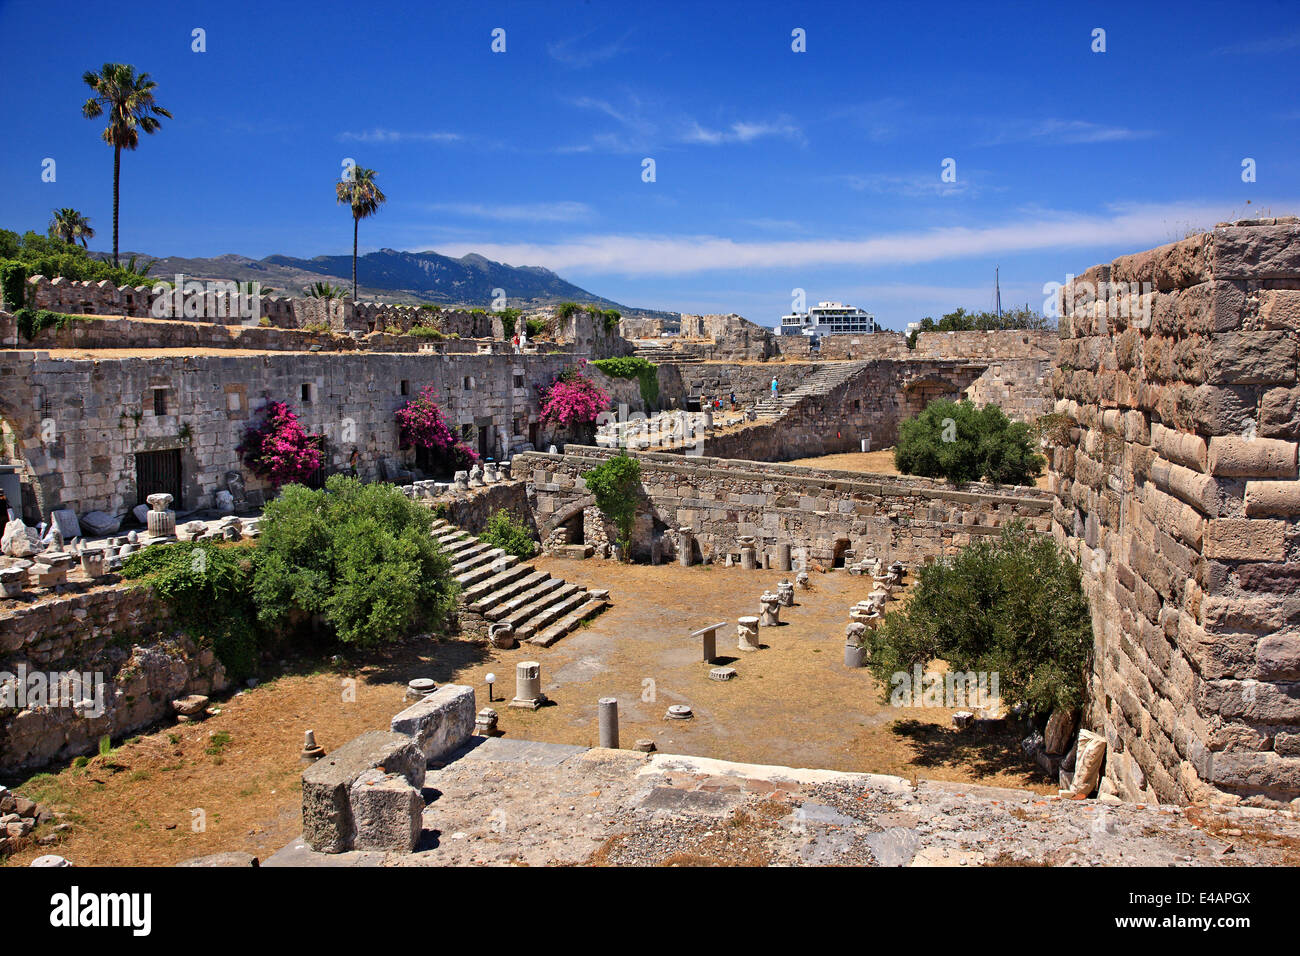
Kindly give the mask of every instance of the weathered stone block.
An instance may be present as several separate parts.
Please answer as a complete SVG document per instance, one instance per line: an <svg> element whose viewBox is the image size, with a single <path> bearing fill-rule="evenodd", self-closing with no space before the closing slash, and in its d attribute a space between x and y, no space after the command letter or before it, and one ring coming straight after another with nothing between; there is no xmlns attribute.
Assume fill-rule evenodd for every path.
<svg viewBox="0 0 1300 956"><path fill-rule="evenodd" d="M1260 641L1257 653L1258 670L1261 679L1270 680L1300 680L1300 635L1275 635L1267 637Z"/></svg>
<svg viewBox="0 0 1300 956"><path fill-rule="evenodd" d="M388 774L376 769L363 773L353 784L350 791L351 807L356 829L352 849L409 852L416 848L421 834L424 803L421 793L400 774Z"/></svg>
<svg viewBox="0 0 1300 956"><path fill-rule="evenodd" d="M1211 335L1212 344L1205 357L1207 384L1295 384L1297 380L1297 346L1295 338L1282 331L1239 331Z"/></svg>
<svg viewBox="0 0 1300 956"><path fill-rule="evenodd" d="M428 761L439 760L465 743L473 733L477 709L474 688L462 685L446 685L394 716L391 721L390 731L412 737Z"/></svg>
<svg viewBox="0 0 1300 956"><path fill-rule="evenodd" d="M1209 465L1211 473L1216 476L1252 478L1295 478L1297 465L1297 443L1277 439L1222 435L1212 437L1209 444Z"/></svg>
<svg viewBox="0 0 1300 956"><path fill-rule="evenodd" d="M1204 554L1206 558L1251 561L1281 561L1285 559L1285 522L1280 520L1223 518L1209 520L1204 543Z"/></svg>
<svg viewBox="0 0 1300 956"><path fill-rule="evenodd" d="M1300 224L1288 223L1225 227L1214 229L1206 249L1206 258L1213 276L1220 279L1248 279L1293 278L1300 274Z"/></svg>
<svg viewBox="0 0 1300 956"><path fill-rule="evenodd" d="M1248 516L1280 516L1287 517L1300 515L1300 481L1247 481L1245 491L1245 511Z"/></svg>
<svg viewBox="0 0 1300 956"><path fill-rule="evenodd" d="M1271 289L1259 292L1259 320L1265 328L1295 331L1300 330L1300 290Z"/></svg>
<svg viewBox="0 0 1300 956"><path fill-rule="evenodd" d="M388 773L401 774L414 787L423 787L426 769L426 758L411 737L398 733L370 731L354 739L312 765L302 775L303 802L302 807L304 834L307 843L318 852L337 853L351 849L356 835L356 826L351 807L350 792L353 783L365 773L376 768Z"/></svg>
<svg viewBox="0 0 1300 956"><path fill-rule="evenodd" d="M1270 389L1264 393L1260 401L1258 433L1264 437L1300 440L1300 388L1279 388Z"/></svg>

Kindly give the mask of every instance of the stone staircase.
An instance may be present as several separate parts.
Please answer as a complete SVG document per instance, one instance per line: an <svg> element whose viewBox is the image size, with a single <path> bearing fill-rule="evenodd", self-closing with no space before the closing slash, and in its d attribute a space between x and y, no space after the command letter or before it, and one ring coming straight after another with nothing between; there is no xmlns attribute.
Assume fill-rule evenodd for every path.
<svg viewBox="0 0 1300 956"><path fill-rule="evenodd" d="M782 417L807 397L823 395L846 382L870 363L848 361L823 363L796 388L785 394L779 394L775 400L770 397L759 400L753 407L759 421L770 421Z"/></svg>
<svg viewBox="0 0 1300 956"><path fill-rule="evenodd" d="M550 646L587 620L601 613L608 605L606 594L568 583L478 539L445 520L435 519L432 534L452 563L452 572L462 589L459 598L461 626L464 630L486 638L493 624L510 623L515 639L542 646Z"/></svg>

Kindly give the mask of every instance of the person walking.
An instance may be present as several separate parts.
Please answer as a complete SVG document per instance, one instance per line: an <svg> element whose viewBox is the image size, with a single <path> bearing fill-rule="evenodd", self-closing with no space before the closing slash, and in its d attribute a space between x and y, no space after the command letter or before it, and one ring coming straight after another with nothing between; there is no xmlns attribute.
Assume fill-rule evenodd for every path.
<svg viewBox="0 0 1300 956"><path fill-rule="evenodd" d="M778 395L778 382L776 377L773 377L770 387L771 395L772 399L777 399Z"/></svg>

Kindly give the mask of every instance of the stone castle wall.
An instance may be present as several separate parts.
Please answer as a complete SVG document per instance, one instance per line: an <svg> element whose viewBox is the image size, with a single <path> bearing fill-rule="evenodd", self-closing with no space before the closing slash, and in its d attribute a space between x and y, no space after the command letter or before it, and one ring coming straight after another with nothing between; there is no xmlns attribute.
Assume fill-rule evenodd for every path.
<svg viewBox="0 0 1300 956"><path fill-rule="evenodd" d="M647 499L633 539L634 556L648 556L653 538L660 538L663 555L672 553L672 530L690 526L703 554L721 560L725 554L738 552L738 536L753 535L761 553L773 553L777 544L787 543L811 562L829 568L846 547L860 558L874 555L915 564L953 550L983 535L994 535L1011 520L1024 520L1036 531L1048 533L1051 521L1052 496L1033 489L1008 489L975 483L960 491L930 479L829 471L748 461L635 452L642 467L642 485ZM614 453L609 450L569 445L562 456L530 452L515 458L511 475L527 478L536 524L544 542L560 526L568 524L594 506L581 475Z"/></svg>
<svg viewBox="0 0 1300 956"><path fill-rule="evenodd" d="M501 338L500 320L489 313L338 299L325 299L264 295L258 297L258 312L272 327L326 329L342 332L406 331L415 326L426 326L465 338ZM240 324L232 296L214 290L188 299L188 304L176 305L172 288L155 293L153 284L117 287L107 280L85 282L37 275L28 279L26 306L77 315L86 314L149 318L201 319L226 324ZM165 300L166 312L160 316L154 306L160 296Z"/></svg>
<svg viewBox="0 0 1300 956"><path fill-rule="evenodd" d="M1072 442L1052 452L1050 480L1055 497L1054 534L1080 560L1093 614L1095 653L1087 722L1109 740L1106 777L1125 799L1184 803L1203 799L1300 804L1300 482L1297 478L1297 443L1300 439L1297 336L1300 331L1300 220L1292 219L1223 225L1214 231L1090 269L1063 290L1059 361L1053 376L1057 410L1078 422Z"/></svg>
<svg viewBox="0 0 1300 956"><path fill-rule="evenodd" d="M135 454L175 448L181 455L183 482L180 511L211 506L228 470L243 470L236 449L268 400L285 401L296 410L306 431L326 435L327 471L345 469L353 447L360 452L360 474L369 481L382 477L381 460L413 462L413 451L399 451L395 411L431 383L447 419L477 449L480 434L485 434L487 454L500 458L504 446L525 439L538 420L537 390L574 361L571 355L280 352L188 355L179 352L105 360L32 351L0 352L0 415L4 420L9 457L23 464L25 514L39 521L57 506L122 514L138 502ZM248 489L261 489L259 478L245 474Z"/></svg>

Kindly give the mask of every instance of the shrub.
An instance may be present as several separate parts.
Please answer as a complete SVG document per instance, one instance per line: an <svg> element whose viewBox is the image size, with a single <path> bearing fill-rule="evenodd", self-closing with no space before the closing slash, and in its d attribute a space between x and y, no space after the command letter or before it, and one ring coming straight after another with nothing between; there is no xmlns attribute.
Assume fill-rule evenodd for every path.
<svg viewBox="0 0 1300 956"><path fill-rule="evenodd" d="M529 339L533 340L545 334L549 331L548 323L542 319L526 319L524 325Z"/></svg>
<svg viewBox="0 0 1300 956"><path fill-rule="evenodd" d="M499 509L489 517L484 531L479 536L480 540L499 548L516 557L523 559L531 558L535 554L537 547L532 532L527 525L516 519L505 509Z"/></svg>
<svg viewBox="0 0 1300 956"><path fill-rule="evenodd" d="M566 427L573 425L588 425L595 422L599 414L610 407L610 398L602 389L576 369L567 369L548 389L543 398L540 417L542 421L551 422Z"/></svg>
<svg viewBox="0 0 1300 956"><path fill-rule="evenodd" d="M648 409L655 406L659 399L658 370L656 365L641 357L617 357L592 361L590 364L611 377L638 380L641 396Z"/></svg>
<svg viewBox="0 0 1300 956"><path fill-rule="evenodd" d="M439 329L430 326L418 325L410 328L405 334L419 338L427 339L437 341L446 338L445 334Z"/></svg>
<svg viewBox="0 0 1300 956"><path fill-rule="evenodd" d="M266 415L261 424L247 430L243 441L237 450L242 454L245 462L257 475L267 480L276 488L291 482L304 482L321 468L324 461L323 444L324 436L307 433L288 404L276 401L266 405Z"/></svg>
<svg viewBox="0 0 1300 956"><path fill-rule="evenodd" d="M254 550L245 546L221 546L211 543L182 542L169 545L155 546L129 555L123 563L122 576L149 587L168 607L177 626L202 645L210 645L232 679L240 681L256 672L260 639L256 624L256 611L250 596Z"/></svg>
<svg viewBox="0 0 1300 956"><path fill-rule="evenodd" d="M978 411L970 401L956 402L937 400L930 403L921 414L902 423L894 455L895 463L901 472L928 477L941 477L957 483L982 479L1001 484L1028 484L1041 473L1045 460L1035 452L1033 436L1027 423L1010 421L997 405L988 405Z"/></svg>
<svg viewBox="0 0 1300 956"><path fill-rule="evenodd" d="M369 646L399 639L417 626L440 626L454 605L456 587L448 562L430 533L433 517L429 510L405 497L396 487L385 484L364 484L347 476L330 476L323 491L290 484L264 511L252 589L260 621L266 627L280 627L300 613L319 617L342 643Z"/></svg>
<svg viewBox="0 0 1300 956"><path fill-rule="evenodd" d="M0 268L0 296L6 309L12 313L24 307L26 283L28 275L27 269L19 262L6 262Z"/></svg>
<svg viewBox="0 0 1300 956"><path fill-rule="evenodd" d="M467 468L478 460L478 454L461 440L447 424L439 407L434 400L435 390L431 384L425 386L419 394L396 412L399 431L399 448L423 448L442 464L451 469Z"/></svg>
<svg viewBox="0 0 1300 956"><path fill-rule="evenodd" d="M586 486L596 499L597 508L615 525L618 532L618 544L624 556L629 554L632 530L637 508L637 492L639 487L641 468L639 461L621 452L583 474Z"/></svg>
<svg viewBox="0 0 1300 956"><path fill-rule="evenodd" d="M1078 707L1084 698L1092 645L1090 616L1077 564L1049 538L1032 534L1021 523L1007 526L999 538L966 546L950 559L923 567L905 609L888 614L878 629L867 632L868 666L882 688L882 698L888 700L891 676L927 666L934 659L946 661L952 671L997 673L1001 696L1008 705L1023 705L1035 714Z"/></svg>
<svg viewBox="0 0 1300 956"><path fill-rule="evenodd" d="M20 308L14 314L18 330L26 340L31 341L42 332L47 329L61 330L78 319L74 316L42 309Z"/></svg>

